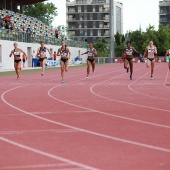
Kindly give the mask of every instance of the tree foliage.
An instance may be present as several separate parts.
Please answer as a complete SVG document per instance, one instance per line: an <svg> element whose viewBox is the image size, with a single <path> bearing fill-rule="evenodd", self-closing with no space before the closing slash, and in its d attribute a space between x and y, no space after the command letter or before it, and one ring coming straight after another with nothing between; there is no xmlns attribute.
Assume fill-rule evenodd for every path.
<svg viewBox="0 0 170 170"><path fill-rule="evenodd" d="M158 55L161 56L165 54L166 50L170 48L170 27L168 26L164 27L164 26L160 24L158 30L155 30L155 27L150 25L148 27L145 32L141 30L141 29L129 32L129 36L119 35L119 38L118 38L118 34L115 35L115 56L121 56L121 54L123 47L124 46L126 45L126 41L129 40L131 41L133 47L136 47L134 48L142 53L143 53L146 47L148 46L149 42L149 41L153 41L154 45L156 46L158 51ZM121 43L119 45L119 39L120 37L120 41ZM129 37L128 39L124 37Z"/></svg>
<svg viewBox="0 0 170 170"><path fill-rule="evenodd" d="M29 16L34 17L38 19L44 23L50 26L51 25L53 21L55 16L57 16L57 7L52 3L46 3L41 2L37 3L24 6L24 14Z"/></svg>
<svg viewBox="0 0 170 170"><path fill-rule="evenodd" d="M105 57L109 55L109 42L105 39L107 38L99 38L94 45L94 48L97 50L99 58L100 57Z"/></svg>

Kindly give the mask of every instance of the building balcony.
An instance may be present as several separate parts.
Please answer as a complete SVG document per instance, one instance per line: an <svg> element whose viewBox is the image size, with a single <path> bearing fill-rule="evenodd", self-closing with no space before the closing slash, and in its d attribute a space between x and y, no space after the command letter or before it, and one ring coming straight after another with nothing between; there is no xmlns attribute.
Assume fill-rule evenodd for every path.
<svg viewBox="0 0 170 170"><path fill-rule="evenodd" d="M68 18L67 20L68 22L71 21L76 21L75 18Z"/></svg>
<svg viewBox="0 0 170 170"><path fill-rule="evenodd" d="M68 27L68 30L80 30L84 29L89 30L93 29L94 30L108 30L111 28L107 27L109 28L103 28L94 26L90 28L86 26L84 27L79 26L77 27L73 26L75 27Z"/></svg>
<svg viewBox="0 0 170 170"><path fill-rule="evenodd" d="M105 34L104 32L104 36L110 36L110 33L106 32Z"/></svg>
<svg viewBox="0 0 170 170"><path fill-rule="evenodd" d="M108 25L104 25L104 26L105 29L109 29L111 27Z"/></svg>
<svg viewBox="0 0 170 170"><path fill-rule="evenodd" d="M75 13L77 11L73 10L68 10L67 13Z"/></svg>

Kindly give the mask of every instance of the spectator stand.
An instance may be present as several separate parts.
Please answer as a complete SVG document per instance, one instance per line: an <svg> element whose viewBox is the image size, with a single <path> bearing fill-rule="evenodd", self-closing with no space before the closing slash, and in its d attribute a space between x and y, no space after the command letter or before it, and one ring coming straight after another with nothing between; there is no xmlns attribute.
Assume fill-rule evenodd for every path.
<svg viewBox="0 0 170 170"><path fill-rule="evenodd" d="M75 47L86 48L87 45L85 41L79 40L78 41L73 38L69 39L69 38L59 34L58 39L55 37L55 33L54 29L46 25L40 21L36 18L24 15L19 13L15 13L15 12L3 9L4 10L0 10L0 15L2 19L5 18L8 20L2 21L0 20L2 22L0 26L0 39L14 41L23 42L34 43L38 43L43 40L45 44L58 45L60 45L62 40L66 41L67 45L70 47ZM9 29L6 29L6 23L4 22L9 22Z"/></svg>

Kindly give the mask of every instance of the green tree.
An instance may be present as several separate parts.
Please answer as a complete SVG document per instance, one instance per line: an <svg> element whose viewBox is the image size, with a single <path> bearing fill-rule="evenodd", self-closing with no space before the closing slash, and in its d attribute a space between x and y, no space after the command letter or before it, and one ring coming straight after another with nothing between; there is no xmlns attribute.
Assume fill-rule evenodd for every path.
<svg viewBox="0 0 170 170"><path fill-rule="evenodd" d="M169 26L164 27L161 23L159 26L159 28L157 32L158 43L157 45L158 51L158 55L164 55L167 49L169 49L170 43L170 30Z"/></svg>
<svg viewBox="0 0 170 170"><path fill-rule="evenodd" d="M122 36L121 43L124 43L125 42L125 38L124 33Z"/></svg>
<svg viewBox="0 0 170 170"><path fill-rule="evenodd" d="M148 47L149 41L153 41L154 43L154 45L159 46L157 45L161 42L158 42L158 38L157 31L156 31L154 26L149 25L149 26L146 30L146 31L143 35L144 40L143 43L142 48L143 50L143 52L146 47L147 45Z"/></svg>
<svg viewBox="0 0 170 170"><path fill-rule="evenodd" d="M131 31L130 38L131 41L133 47L134 46L136 50L141 52L142 54L144 49L142 49L142 47L144 40L144 34L141 30L137 30L132 32Z"/></svg>
<svg viewBox="0 0 170 170"><path fill-rule="evenodd" d="M120 45L121 43L121 37L118 31L115 36L113 37L115 37L115 41L117 45Z"/></svg>
<svg viewBox="0 0 170 170"><path fill-rule="evenodd" d="M124 43L122 43L119 45L115 44L115 56L117 57L121 57L122 55L122 51L124 47Z"/></svg>
<svg viewBox="0 0 170 170"><path fill-rule="evenodd" d="M98 53L98 57L107 57L109 54L109 42L105 39L107 38L102 37L104 38L99 38L94 45L94 47L97 51Z"/></svg>
<svg viewBox="0 0 170 170"><path fill-rule="evenodd" d="M24 14L29 16L34 17L38 19L44 23L50 26L51 26L51 25L53 21L55 16L57 16L57 7L52 3L46 3L40 2L38 3L32 4L24 6Z"/></svg>

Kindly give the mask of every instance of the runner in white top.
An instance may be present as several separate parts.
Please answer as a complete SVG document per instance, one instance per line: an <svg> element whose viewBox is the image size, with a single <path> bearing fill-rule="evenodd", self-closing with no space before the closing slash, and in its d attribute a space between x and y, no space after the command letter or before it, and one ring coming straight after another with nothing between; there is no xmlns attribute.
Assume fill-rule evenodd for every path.
<svg viewBox="0 0 170 170"><path fill-rule="evenodd" d="M14 58L14 65L15 71L17 75L17 79L19 79L20 75L19 77L19 70L21 70L21 55L20 57L21 53L22 53L26 55L26 54L22 49L18 48L18 43L16 42L12 45L14 45L14 50L12 50L9 56L10 58L13 54Z"/></svg>
<svg viewBox="0 0 170 170"><path fill-rule="evenodd" d="M43 77L45 69L45 64L47 60L46 52L48 51L48 52L51 56L51 53L49 49L44 46L44 42L42 41L41 40L40 45L41 45L39 49L38 47L37 53L37 57L38 55L39 57L40 64L42 68L42 72L41 74Z"/></svg>
<svg viewBox="0 0 170 170"><path fill-rule="evenodd" d="M128 74L129 70L129 65L130 67L130 80L132 80L133 68L133 53L135 53L139 54L141 52L138 52L135 48L131 46L131 42L129 41L127 41L126 44L127 46L123 49L122 54L123 59L124 57L124 67L127 71Z"/></svg>
<svg viewBox="0 0 170 170"><path fill-rule="evenodd" d="M68 69L68 66L69 60L71 56L71 54L70 49L69 49L64 41L61 42L61 47L58 49L57 56L61 56L60 64L61 70L62 83L63 83L65 82L64 77L64 69L67 73Z"/></svg>
<svg viewBox="0 0 170 170"><path fill-rule="evenodd" d="M84 53L80 54L82 55L87 54L88 55L87 62L87 79L89 77L90 69L90 65L92 65L92 70L94 74L95 70L95 59L94 58L96 54L97 56L97 52L95 48L93 48L93 44L91 43L90 42L88 50Z"/></svg>
<svg viewBox="0 0 170 170"><path fill-rule="evenodd" d="M168 65L170 71L170 49L168 49L165 54L165 58L167 56L169 56L169 60Z"/></svg>
<svg viewBox="0 0 170 170"><path fill-rule="evenodd" d="M150 41L148 46L146 47L144 53L143 58L144 60L144 58L147 54L147 60L146 64L147 68L151 66L151 79L153 79L154 68L155 62L155 54L157 54L157 50L156 46L153 45L153 41Z"/></svg>

